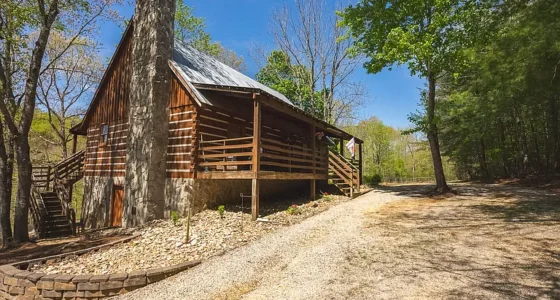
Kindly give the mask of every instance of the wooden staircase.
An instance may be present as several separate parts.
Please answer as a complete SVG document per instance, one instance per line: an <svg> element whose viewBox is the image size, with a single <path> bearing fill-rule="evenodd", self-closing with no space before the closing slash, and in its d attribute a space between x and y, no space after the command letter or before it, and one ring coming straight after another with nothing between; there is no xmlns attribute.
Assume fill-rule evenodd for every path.
<svg viewBox="0 0 560 300"><path fill-rule="evenodd" d="M359 192L360 187L359 168L351 162L338 153L329 151L329 180L342 192L347 196L352 197L356 196Z"/></svg>
<svg viewBox="0 0 560 300"><path fill-rule="evenodd" d="M71 191L74 184L83 178L83 171L85 151L80 151L67 158L54 166L38 167L34 167L32 177L31 206L31 211L35 227L39 238L50 238L67 236L75 234L76 226L75 212L72 206Z"/></svg>

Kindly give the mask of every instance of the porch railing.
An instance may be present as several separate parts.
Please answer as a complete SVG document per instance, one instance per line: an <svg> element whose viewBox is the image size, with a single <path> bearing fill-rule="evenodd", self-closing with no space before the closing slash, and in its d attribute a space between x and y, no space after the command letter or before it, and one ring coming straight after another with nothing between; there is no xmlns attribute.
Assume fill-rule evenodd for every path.
<svg viewBox="0 0 560 300"><path fill-rule="evenodd" d="M308 147L297 145L293 145L279 141L267 138L261 138L260 160L261 170L266 171L275 171L299 173L310 173L327 174L328 166L328 160L326 151L314 150ZM253 137L236 138L202 141L199 142L198 154L198 169L201 171L213 172L226 171L247 171L252 170L253 146Z"/></svg>
<svg viewBox="0 0 560 300"><path fill-rule="evenodd" d="M253 137L243 137L241 138L236 138L204 141L200 141L199 144L198 167L204 171L234 171L251 170L253 150Z"/></svg>
<svg viewBox="0 0 560 300"><path fill-rule="evenodd" d="M329 152L329 168L334 174L340 178L347 184L352 188L357 187L359 188L360 183L359 180L359 169L356 167L349 161L337 153Z"/></svg>
<svg viewBox="0 0 560 300"><path fill-rule="evenodd" d="M326 160L323 158L324 154L318 150L314 150L308 147L284 143L276 140L265 138L261 138L263 150L261 154L261 166L276 168L286 172L313 173L314 168L317 173L326 172L327 168Z"/></svg>

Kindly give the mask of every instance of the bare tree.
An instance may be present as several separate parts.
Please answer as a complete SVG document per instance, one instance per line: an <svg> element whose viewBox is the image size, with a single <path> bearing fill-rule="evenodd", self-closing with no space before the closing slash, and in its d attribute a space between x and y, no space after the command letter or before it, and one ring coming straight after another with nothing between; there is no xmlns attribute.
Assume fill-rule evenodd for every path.
<svg viewBox="0 0 560 300"><path fill-rule="evenodd" d="M274 12L270 31L278 47L289 55L295 66L305 66L306 70L301 68L301 78L305 78L310 90L320 92L311 94L311 105L322 105L322 112L324 120L334 124L353 117L354 108L361 104L365 95L365 89L362 84L353 80L352 75L361 65L362 57L352 55L349 51L353 41L347 37L346 29L336 25L340 18L336 14L337 6L331 6L320 0L295 0L294 10L290 8L287 4Z"/></svg>
<svg viewBox="0 0 560 300"><path fill-rule="evenodd" d="M93 35L98 32L96 26L99 21L115 17L115 13L108 8L117 0L91 0L86 2L62 1L55 0L47 1L42 0L32 1L10 1L2 0L0 7L0 75L1 95L0 108L4 127L9 130L9 147L15 150L18 172L18 184L14 223L14 241L19 242L28 241L28 218L31 183L31 166L29 140L29 133L36 106L37 87L39 82L39 77L62 57L75 43L79 43L81 38ZM67 43L61 47L61 51L50 57L45 55L53 27L62 29L70 37ZM5 179L0 178L0 197L4 197L3 189L11 190L11 181L7 180L13 161L7 160L6 169L0 168L0 172ZM7 193L5 198L1 198L2 206L11 199ZM0 149L0 161L4 160L1 155L4 149ZM30 42L28 37L35 33Z"/></svg>
<svg viewBox="0 0 560 300"><path fill-rule="evenodd" d="M61 148L63 158L68 158L68 144L72 137L68 129L77 124L87 108L87 103L101 78L104 67L95 42L84 39L79 43L77 43L66 51L62 56L45 71L39 79L37 100L46 111L49 123L54 133L55 140L44 137L48 142ZM56 32L52 34L51 41L46 51L47 57L52 57L61 51L60 47L67 43L64 33Z"/></svg>

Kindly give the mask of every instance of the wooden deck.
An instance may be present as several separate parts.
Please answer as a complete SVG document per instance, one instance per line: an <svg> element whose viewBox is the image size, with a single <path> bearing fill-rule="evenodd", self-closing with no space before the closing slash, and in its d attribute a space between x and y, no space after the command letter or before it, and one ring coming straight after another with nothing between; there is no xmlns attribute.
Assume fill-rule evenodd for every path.
<svg viewBox="0 0 560 300"><path fill-rule="evenodd" d="M196 178L199 179L251 179L274 180L324 180L328 179L328 174L298 173L285 172L267 171L260 171L256 174L251 171L224 171L222 172L198 172Z"/></svg>

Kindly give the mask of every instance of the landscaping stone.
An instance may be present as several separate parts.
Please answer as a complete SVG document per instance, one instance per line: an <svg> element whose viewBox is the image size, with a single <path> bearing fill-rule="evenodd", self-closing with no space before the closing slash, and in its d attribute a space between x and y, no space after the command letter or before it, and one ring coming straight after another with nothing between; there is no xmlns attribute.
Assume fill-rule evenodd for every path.
<svg viewBox="0 0 560 300"><path fill-rule="evenodd" d="M94 276L92 275L76 275L72 280L72 282L76 283L80 283L89 282L89 280Z"/></svg>
<svg viewBox="0 0 560 300"><path fill-rule="evenodd" d="M304 199L297 200L296 203L305 203L298 206L298 214L290 215L284 210L294 203L288 202L280 202L262 209L263 216L258 223L251 220L250 207L243 207L244 214L240 212L241 207L227 204L223 219L216 210L206 210L192 216L190 241L185 241L186 236L186 219L180 219L176 227L171 220L161 220L152 222L141 228L137 228L134 233L140 234L140 238L83 255L50 262L50 264L32 265L29 270L36 272L43 272L47 274L91 274L100 275L129 273L130 278L134 278L134 272L138 270L149 270L172 266L182 263L201 260L215 255L219 255L255 240L267 233L282 227L299 222L304 219L323 211L350 198L331 195L320 200L308 202Z"/></svg>
<svg viewBox="0 0 560 300"><path fill-rule="evenodd" d="M84 283L78 283L77 288L78 291L95 291L99 290L99 283L93 283L88 282Z"/></svg>

